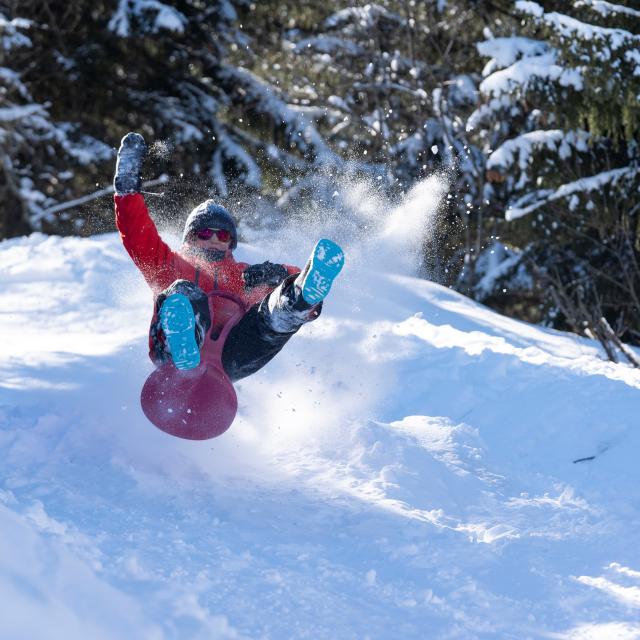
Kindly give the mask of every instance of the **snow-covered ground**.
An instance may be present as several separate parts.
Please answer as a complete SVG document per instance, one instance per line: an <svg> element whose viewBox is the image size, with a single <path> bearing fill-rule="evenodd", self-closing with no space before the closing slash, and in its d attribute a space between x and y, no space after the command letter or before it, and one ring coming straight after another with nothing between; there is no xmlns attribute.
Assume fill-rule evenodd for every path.
<svg viewBox="0 0 640 640"><path fill-rule="evenodd" d="M206 442L187 442L165 435L147 422L139 408L139 391L151 368L145 352L151 297L114 233L88 239L33 236L0 242L0 637L4 639L233 639L640 638L640 371L607 362L594 342L507 319L447 289L411 276L411 242L437 205L439 185L428 181L380 223L380 202L369 194L353 192L354 219L305 220L301 234L286 229L279 240L255 233L238 251L240 259L302 262L319 227L326 226L345 244L348 262L318 321L304 328L266 369L239 384L240 415L225 436Z"/></svg>

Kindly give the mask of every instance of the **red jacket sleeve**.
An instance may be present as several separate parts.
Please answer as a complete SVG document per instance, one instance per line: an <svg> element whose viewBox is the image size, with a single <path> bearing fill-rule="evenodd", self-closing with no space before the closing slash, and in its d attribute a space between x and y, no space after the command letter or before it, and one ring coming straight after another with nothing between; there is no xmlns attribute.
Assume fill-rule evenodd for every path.
<svg viewBox="0 0 640 640"><path fill-rule="evenodd" d="M175 262L175 254L167 244L161 238L153 221L150 216L142 195L137 194L119 195L114 196L116 225L125 248L152 288L156 289L160 285L158 281L160 272L166 276L166 271L171 269Z"/></svg>

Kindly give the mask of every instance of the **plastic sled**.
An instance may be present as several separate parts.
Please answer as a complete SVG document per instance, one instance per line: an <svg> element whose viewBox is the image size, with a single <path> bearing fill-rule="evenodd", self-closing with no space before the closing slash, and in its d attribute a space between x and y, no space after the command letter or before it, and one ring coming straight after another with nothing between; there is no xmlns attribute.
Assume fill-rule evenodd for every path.
<svg viewBox="0 0 640 640"><path fill-rule="evenodd" d="M217 291L209 294L209 305L214 319L227 318L218 336L212 340L213 324L206 337L200 355L200 365L191 370L179 371L171 361L164 363L149 375L141 391L141 406L146 417L159 429L173 436L191 440L204 440L219 436L230 427L236 415L238 403L235 389L223 369L221 358L225 341L230 331L245 313L245 307L241 300L232 294ZM214 317L211 301L214 297L221 298Z"/></svg>

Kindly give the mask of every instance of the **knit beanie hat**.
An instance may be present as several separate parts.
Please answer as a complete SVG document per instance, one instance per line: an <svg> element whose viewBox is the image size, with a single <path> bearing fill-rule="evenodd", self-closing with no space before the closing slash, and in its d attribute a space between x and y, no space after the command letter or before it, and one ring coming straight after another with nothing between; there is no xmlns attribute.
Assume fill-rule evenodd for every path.
<svg viewBox="0 0 640 640"><path fill-rule="evenodd" d="M231 250L235 249L237 245L237 231L235 222L229 212L223 207L217 204L212 200L207 200L193 209L186 220L182 239L183 243L187 241L190 236L199 230L209 228L227 230L231 235Z"/></svg>

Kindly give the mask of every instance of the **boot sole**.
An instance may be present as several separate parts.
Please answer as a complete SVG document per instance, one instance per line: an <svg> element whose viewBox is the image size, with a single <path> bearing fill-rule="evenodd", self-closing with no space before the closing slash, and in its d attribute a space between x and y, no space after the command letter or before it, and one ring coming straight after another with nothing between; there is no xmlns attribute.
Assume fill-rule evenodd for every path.
<svg viewBox="0 0 640 640"><path fill-rule="evenodd" d="M160 321L175 367L180 370L188 370L197 367L200 363L200 353L196 339L196 334L195 330L196 322L192 306L187 297L178 292L167 297L163 303L160 312Z"/></svg>
<svg viewBox="0 0 640 640"><path fill-rule="evenodd" d="M327 239L321 239L316 245L310 259L311 263L302 283L302 296L307 303L313 305L323 300L329 292L333 282L344 266L344 252L337 244Z"/></svg>

